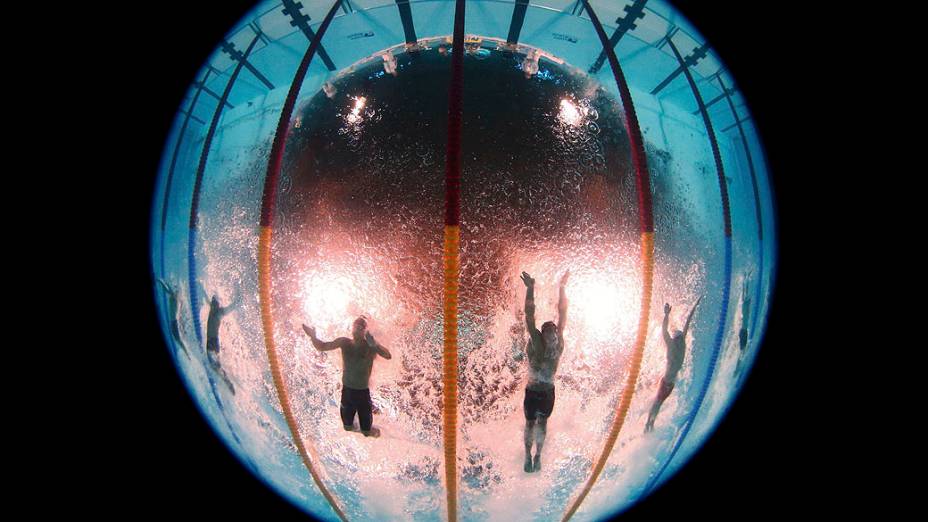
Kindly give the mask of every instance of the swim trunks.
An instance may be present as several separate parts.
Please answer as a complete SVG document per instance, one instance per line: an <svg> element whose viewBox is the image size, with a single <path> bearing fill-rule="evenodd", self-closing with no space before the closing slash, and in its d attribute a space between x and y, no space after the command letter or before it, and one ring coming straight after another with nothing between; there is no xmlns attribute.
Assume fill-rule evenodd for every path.
<svg viewBox="0 0 928 522"><path fill-rule="evenodd" d="M673 381L668 382L662 377L660 384L660 386L657 398L658 402L664 401L671 393L675 385Z"/></svg>
<svg viewBox="0 0 928 522"><path fill-rule="evenodd" d="M354 419L356 413L358 415L361 431L370 431L372 424L372 404L369 389L357 390L343 386L341 393L341 400L340 413L344 426L352 426Z"/></svg>
<svg viewBox="0 0 928 522"><path fill-rule="evenodd" d="M525 417L528 420L534 420L539 416L546 418L550 417L552 413L555 401L555 390L553 386L549 389L537 390L525 389L525 396L523 404Z"/></svg>

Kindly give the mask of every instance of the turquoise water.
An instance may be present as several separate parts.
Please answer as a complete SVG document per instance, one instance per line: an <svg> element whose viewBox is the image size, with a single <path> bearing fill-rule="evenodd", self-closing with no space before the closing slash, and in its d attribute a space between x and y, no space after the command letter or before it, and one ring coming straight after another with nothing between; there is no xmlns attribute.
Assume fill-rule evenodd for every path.
<svg viewBox="0 0 928 522"><path fill-rule="evenodd" d="M584 481L604 439L627 372L641 298L637 198L619 94L608 63L590 75L602 49L589 18L574 2L531 2L514 53L500 49L511 29L513 2L468 1L466 32L482 39L465 56L465 156L462 205L461 428L459 455L460 517L468 519L547 519L559 517ZM275 336L303 440L318 452L325 481L351 518L439 519L445 516L440 424L441 240L448 57L439 50L452 28L453 1L411 2L412 20L423 51L406 53L401 13L394 2L353 1L337 14L321 42L335 70L316 57L303 84L289 134L273 244ZM743 123L744 141L725 97L708 107L729 190L731 225L731 276L726 279L722 205L712 148L692 90L682 73L656 94L649 93L680 65L663 39L669 32L682 57L692 55L706 40L663 2L647 2L636 28L621 38L615 50L627 78L646 146L654 203L655 279L643 365L627 419L603 474L575 518L597 519L630 506L651 483L665 480L699 448L730 404L760 345L775 264L773 211L762 147L749 120ZM202 347L206 318L204 296L197 297L196 322L191 311L189 223L196 177L217 99L194 84L172 131L168 137L152 220L152 261L156 275L178 290L178 314L171 318L162 294L157 294L167 337L173 318L191 357L175 351L179 370L213 427L252 470L302 509L324 518L335 517L300 461L275 393L265 350L257 287L257 247L262 189L271 145L283 100L308 41L274 2L259 4L226 38L240 51L257 41L230 89L204 163L193 252L195 280L225 304L239 295L240 305L223 321L221 363L237 390L233 396L208 367ZM538 317L554 317L555 278L568 267L572 272L570 321L542 473L526 476L521 470L521 395L525 370L510 355L522 341L518 315L523 295L517 273L527 269L539 280ZM369 315L373 334L391 349L395 359L376 366L371 388L384 438L374 441L342 433L338 417L339 360L313 352L298 326L312 322L326 339L346 334L354 315ZM665 364L660 327L663 303L672 303L671 327L681 328L687 310L700 297L684 366L651 435L642 429ZM707 104L722 94L716 72L728 89L738 84L710 49L691 69L699 92ZM198 77L218 96L226 90L236 63L219 49ZM630 2L591 2L609 35ZM331 4L305 1L303 10L315 31ZM736 89L730 99L740 120L750 116ZM742 354L738 346L738 330L747 323L750 343ZM658 477L691 415L693 420L666 470ZM536 73L524 58L534 48L542 52ZM396 57L396 76L390 73L383 52ZM751 297L750 319L742 317L743 296Z"/></svg>

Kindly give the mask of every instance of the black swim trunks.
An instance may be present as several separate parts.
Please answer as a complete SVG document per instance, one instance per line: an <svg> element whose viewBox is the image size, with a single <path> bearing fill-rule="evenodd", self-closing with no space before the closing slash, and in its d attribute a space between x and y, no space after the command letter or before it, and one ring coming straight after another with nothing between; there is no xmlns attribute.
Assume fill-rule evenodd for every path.
<svg viewBox="0 0 928 522"><path fill-rule="evenodd" d="M220 368L219 355L219 338L212 337L207 339L206 347L208 359L210 363L214 368Z"/></svg>
<svg viewBox="0 0 928 522"><path fill-rule="evenodd" d="M532 390L527 388L525 391L525 396L523 404L525 416L527 420L534 420L539 416L546 418L550 417L555 403L555 391L553 386L549 389L539 390Z"/></svg>
<svg viewBox="0 0 928 522"><path fill-rule="evenodd" d="M357 390L343 386L341 394L341 400L340 413L344 426L352 426L356 412L359 420L361 431L370 431L372 424L372 404L369 389Z"/></svg>

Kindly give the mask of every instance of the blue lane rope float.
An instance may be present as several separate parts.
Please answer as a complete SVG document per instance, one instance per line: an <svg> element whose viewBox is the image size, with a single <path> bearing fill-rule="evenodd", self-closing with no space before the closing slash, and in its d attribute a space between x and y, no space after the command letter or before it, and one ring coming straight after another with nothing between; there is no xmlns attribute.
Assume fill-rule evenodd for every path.
<svg viewBox="0 0 928 522"><path fill-rule="evenodd" d="M226 86L216 110L206 137L198 168L191 207L188 237L188 277L191 311L198 346L202 347L202 341L201 324L199 316L199 304L195 250L196 242L196 232L200 190L208 154L214 134L223 110L234 83L244 63L244 59L237 65ZM226 414L225 409L207 361L206 368L206 373L211 390L219 408L222 417L233 438L241 448L242 444ZM248 56L260 37L256 36L249 45L244 56ZM246 459L254 469L254 464Z"/></svg>
<svg viewBox="0 0 928 522"><path fill-rule="evenodd" d="M238 62L225 88L213 117L205 139L196 174L190 213L188 237L188 280L191 310L197 341L202 345L202 335L199 314L199 306L196 261L196 242L200 195L205 169L213 138L224 108L236 80L253 48L260 38L257 34L249 45L244 54L243 59Z"/></svg>
<svg viewBox="0 0 928 522"><path fill-rule="evenodd" d="M678 61L693 93L703 119L714 157L721 195L724 223L724 242L725 248L723 289L721 299L721 309L707 373L702 382L696 400L687 417L682 430L677 438L669 455L657 472L649 478L644 490L646 496L654 487L679 450L689 432L707 394L716 367L724 337L730 297L732 270L732 233L729 198L720 151L711 120L701 95L686 62L680 54L672 40L668 38L667 42Z"/></svg>
<svg viewBox="0 0 928 522"><path fill-rule="evenodd" d="M763 236L763 220L755 167L745 131L738 115L730 94L734 89L728 90L722 78L718 73L717 78L738 129L750 173L755 206L755 214L756 218L759 248L758 254L759 262L759 267L755 286L754 301L755 310L752 315L750 331L752 336L756 328L759 307L763 282L764 267Z"/></svg>

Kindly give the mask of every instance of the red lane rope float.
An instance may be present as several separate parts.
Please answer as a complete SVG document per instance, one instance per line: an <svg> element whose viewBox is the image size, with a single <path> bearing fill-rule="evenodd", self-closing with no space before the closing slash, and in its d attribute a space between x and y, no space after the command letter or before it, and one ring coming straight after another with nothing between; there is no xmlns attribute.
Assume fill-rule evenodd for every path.
<svg viewBox="0 0 928 522"><path fill-rule="evenodd" d="M341 0L336 0L330 9L315 35L295 74L282 110L270 154L263 194L258 251L259 298L265 345L274 383L282 409L293 439L304 464L318 488L340 519L347 522L345 514L337 501L325 485L316 469L314 462L318 462L318 458L313 447L305 445L301 439L298 426L295 419L282 372L274 337L274 320L272 306L271 248L274 211L276 207L276 195L279 182L283 155L288 133L291 117L297 97L311 61L320 45L321 40L341 4Z"/></svg>
<svg viewBox="0 0 928 522"><path fill-rule="evenodd" d="M615 53L599 20L587 0L583 0L584 6L599 37L611 67L620 95L626 116L625 123L630 140L632 159L636 174L636 188L638 192L639 223L641 235L642 297L637 332L631 359L629 373L608 435L602 450L592 469L592 473L580 493L574 500L563 516L562 521L566 522L574 515L598 479L613 448L623 425L632 399L640 371L647 334L652 293L654 240L652 199L651 195L650 178L642 135L628 85Z"/></svg>
<svg viewBox="0 0 928 522"><path fill-rule="evenodd" d="M443 254L444 281L443 302L444 332L443 365L443 435L447 512L448 522L457 521L457 405L458 353L457 338L458 322L457 311L458 307L459 267L460 186L462 167L462 149L463 75L465 0L456 0L451 65L451 80L449 88L448 137L446 149L445 204L445 220Z"/></svg>

